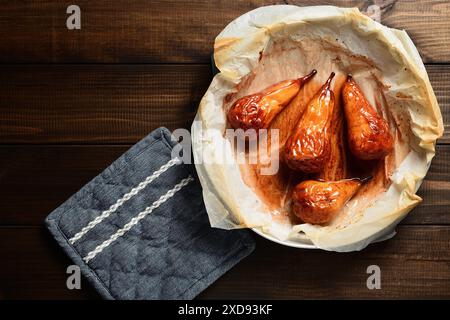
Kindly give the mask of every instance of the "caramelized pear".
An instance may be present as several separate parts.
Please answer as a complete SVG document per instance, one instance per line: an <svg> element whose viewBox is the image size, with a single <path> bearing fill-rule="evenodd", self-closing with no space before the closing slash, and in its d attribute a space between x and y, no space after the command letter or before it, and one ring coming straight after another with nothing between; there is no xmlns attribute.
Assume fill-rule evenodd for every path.
<svg viewBox="0 0 450 320"><path fill-rule="evenodd" d="M268 128L273 119L281 112L298 93L301 87L316 74L316 70L312 70L309 74L301 78L290 80L286 80L273 85L258 93L246 96L239 99L233 104L228 113L228 119L231 125L235 129L240 128L244 130L251 129L259 130Z"/></svg>
<svg viewBox="0 0 450 320"><path fill-rule="evenodd" d="M363 180L355 178L353 179L345 179L337 181L329 181L331 182L312 180L307 180L300 183L294 188L292 196L294 214L306 223L317 224L324 224L330 222L359 189L363 182L369 179L369 178Z"/></svg>
<svg viewBox="0 0 450 320"><path fill-rule="evenodd" d="M387 155L393 148L393 138L389 130L389 126L386 120L376 112L367 100L359 87L353 79L351 75L348 75L347 80L343 86L342 91L347 129L348 140L350 151L357 157L364 160L380 159Z"/></svg>
<svg viewBox="0 0 450 320"><path fill-rule="evenodd" d="M313 96L296 127L292 135L289 137L285 146L284 158L287 164L291 169L305 172L306 173L316 173L322 170L330 154L330 144L331 134L330 127L335 101L334 93L331 89L331 82L335 74L333 71L329 78L317 93Z"/></svg>
<svg viewBox="0 0 450 320"><path fill-rule="evenodd" d="M330 142L330 154L328 159L325 163L323 170L321 172L314 176L314 179L326 181L337 181L342 179L349 178L349 166L346 147L346 138L344 125L343 112L340 103L341 99L340 98L342 82L335 83L334 89L336 104L334 108L333 116L331 121L330 130L331 137Z"/></svg>

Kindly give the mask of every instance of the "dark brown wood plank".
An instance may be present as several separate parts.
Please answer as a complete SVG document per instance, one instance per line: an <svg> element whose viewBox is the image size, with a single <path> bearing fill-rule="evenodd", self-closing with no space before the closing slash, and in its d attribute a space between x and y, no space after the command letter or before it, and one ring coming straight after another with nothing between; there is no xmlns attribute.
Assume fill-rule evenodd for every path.
<svg viewBox="0 0 450 320"><path fill-rule="evenodd" d="M450 65L430 65L426 66L429 78L438 101L443 119L444 125L444 133L442 138L438 140L438 143L450 143L450 80Z"/></svg>
<svg viewBox="0 0 450 320"><path fill-rule="evenodd" d="M241 262L200 295L199 299L242 299L353 298L450 298L450 226L400 226L396 237L386 242L371 245L363 251L345 254L333 253L316 250L304 250L285 247L268 241L256 235L257 244L255 252ZM0 299L61 299L98 298L85 279L82 280L82 291L66 289L66 269L71 262L43 228L9 228L1 227L0 232L0 254L2 261L0 268ZM381 270L381 290L368 290L366 286L367 275L366 270L369 265L378 265Z"/></svg>
<svg viewBox="0 0 450 320"><path fill-rule="evenodd" d="M0 143L134 143L157 127L165 126L170 129L190 127L200 100L209 84L212 75L208 65L95 65L91 66L77 65L30 65L28 66L0 66ZM440 143L450 143L450 65L430 65L427 69L441 108L446 128L445 134Z"/></svg>
<svg viewBox="0 0 450 320"><path fill-rule="evenodd" d="M301 250L281 246L257 237L257 250L203 293L199 298L218 298L231 299L235 298L254 299L328 299L351 298L355 299L372 298L402 298L406 299L417 298L450 298L450 272L449 263L450 259L449 248L450 227L413 226L400 226L395 238L385 242L371 245L363 251L344 254L327 252L316 250ZM381 270L381 290L367 290L366 283L368 275L366 271L369 265L378 265Z"/></svg>
<svg viewBox="0 0 450 320"><path fill-rule="evenodd" d="M45 218L48 214L98 174L130 147L128 146L25 146L16 145L12 146L0 146L0 225L23 225L42 225ZM450 183L450 145L440 145L437 149L437 155L418 194L425 200L418 207L414 209L403 223L410 224L450 224Z"/></svg>
<svg viewBox="0 0 450 320"><path fill-rule="evenodd" d="M450 145L438 145L436 148L436 155L424 180L418 192L418 194L423 200L405 219L402 223L405 224L450 224L450 153Z"/></svg>
<svg viewBox="0 0 450 320"><path fill-rule="evenodd" d="M209 66L203 65L90 65L22 66L0 66L0 143L124 143L135 142L157 127L165 126L170 129L190 127L200 100L210 82L211 75Z"/></svg>
<svg viewBox="0 0 450 320"><path fill-rule="evenodd" d="M66 270L68 266L73 264L53 239L48 231L42 227L35 228L3 227L0 230L0 252L4 255L0 267L0 300L11 299L37 299L41 300L48 299L100 299L100 297L87 281L82 281L82 290L71 290L67 289L66 284L67 277Z"/></svg>
<svg viewBox="0 0 450 320"><path fill-rule="evenodd" d="M131 146L47 146L0 146L0 200L0 225L42 225L47 214L52 211L97 175Z"/></svg>
<svg viewBox="0 0 450 320"><path fill-rule="evenodd" d="M21 62L95 62L99 63L110 62L179 62L208 62L213 46L215 36L233 19L246 12L263 5L290 3L304 6L311 5L328 4L346 7L358 7L362 10L366 10L369 4L376 3L383 8L382 22L389 26L407 30L416 44L425 62L450 62L450 53L447 49L450 44L450 4L446 1L377 0L373 1L353 0L334 0L330 1L308 0L262 0L248 1L244 0L224 1L197 0L191 1L148 1L144 0L126 1L96 1L80 0L75 3L80 6L82 14L82 23L81 30L69 31L66 27L66 10L68 3L55 0L41 0L37 1L7 1L0 7L0 38L2 42L0 49L0 63Z"/></svg>

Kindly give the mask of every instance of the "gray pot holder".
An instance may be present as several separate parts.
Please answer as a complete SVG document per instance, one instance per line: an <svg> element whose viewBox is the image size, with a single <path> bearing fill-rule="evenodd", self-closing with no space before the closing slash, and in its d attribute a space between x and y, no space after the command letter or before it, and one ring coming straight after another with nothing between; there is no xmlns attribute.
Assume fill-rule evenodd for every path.
<svg viewBox="0 0 450 320"><path fill-rule="evenodd" d="M248 230L226 230L211 228L203 202L201 188L193 165L182 164L179 158L172 159L171 152L176 143L172 141L170 131L160 127L134 146L47 217L46 221L48 228L61 247L80 268L83 274L105 299L192 299L222 275L254 250L254 242Z"/></svg>

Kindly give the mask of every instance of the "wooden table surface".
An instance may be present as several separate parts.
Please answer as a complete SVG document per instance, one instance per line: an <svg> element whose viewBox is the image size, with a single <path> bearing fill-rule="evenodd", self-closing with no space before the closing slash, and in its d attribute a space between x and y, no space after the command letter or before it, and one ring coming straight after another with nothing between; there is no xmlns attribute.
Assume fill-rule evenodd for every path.
<svg viewBox="0 0 450 320"><path fill-rule="evenodd" d="M61 0L3 1L0 11L0 299L99 299L97 293L83 280L81 290L67 290L66 285L66 267L71 264L43 226L44 219L47 215L132 145L158 126L165 126L171 129L190 126L200 99L211 81L210 57L215 36L235 17L258 6L279 3L303 5L329 4L358 7L362 10L375 3L382 8L382 21L385 25L406 30L416 44L425 63L444 117L445 133L437 148L437 155L419 192L424 200L397 228L398 234L394 239L370 246L361 252L344 254L286 248L257 237L257 250L201 294L203 298L450 298L450 89L450 1L214 1L210 0L172 1L123 0L109 1L79 0L73 2L81 7L82 30L66 30L67 3ZM366 268L371 264L380 265L382 289L369 291L366 286Z"/></svg>

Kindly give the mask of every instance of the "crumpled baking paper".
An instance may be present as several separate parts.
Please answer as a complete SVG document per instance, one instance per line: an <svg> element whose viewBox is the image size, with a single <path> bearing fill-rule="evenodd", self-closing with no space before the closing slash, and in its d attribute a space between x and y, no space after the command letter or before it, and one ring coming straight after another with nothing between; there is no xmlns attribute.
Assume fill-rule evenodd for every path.
<svg viewBox="0 0 450 320"><path fill-rule="evenodd" d="M442 116L422 61L413 43L405 31L388 28L361 14L357 8L341 8L330 6L300 7L288 5L279 5L258 8L241 16L229 24L216 38L214 57L219 71L202 100L195 120L192 126L192 143L196 167L203 189L203 195L211 226L227 229L247 227L272 240L289 246L339 251L349 251L360 250L372 242L387 239L395 234L394 228L422 199L415 194L425 176L435 152L435 142L443 133ZM238 164L232 160L234 151L230 143L224 136L226 120L225 96L234 92L237 98L262 89L278 81L302 76L314 68L318 69L317 79L326 79L331 70L351 71L370 101L374 75L381 80L386 89L384 93L387 106L399 117L406 119L402 129L407 137L402 144L396 144L396 152L403 153L391 178L392 183L371 205L354 217L352 209L356 202L352 200L346 208L346 213L350 218L325 226L305 224L297 225L283 224L273 220L263 202L243 180ZM238 90L237 86L245 79L250 79L249 83ZM268 58L265 65L260 64L260 54ZM351 56L362 57L359 61Z"/></svg>

